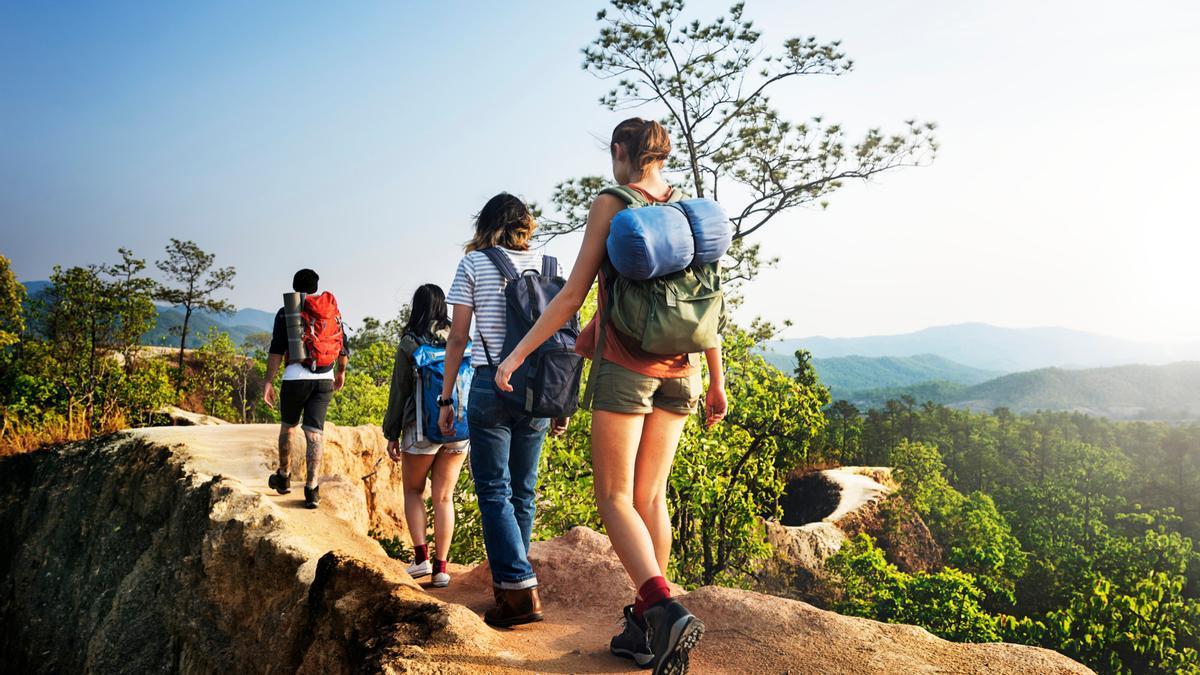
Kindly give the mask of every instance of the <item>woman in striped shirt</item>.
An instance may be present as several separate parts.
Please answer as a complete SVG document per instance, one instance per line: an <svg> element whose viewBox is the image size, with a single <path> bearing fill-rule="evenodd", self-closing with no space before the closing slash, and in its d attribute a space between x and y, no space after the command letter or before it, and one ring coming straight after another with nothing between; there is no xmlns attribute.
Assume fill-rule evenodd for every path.
<svg viewBox="0 0 1200 675"><path fill-rule="evenodd" d="M468 334L474 318L472 364L476 370L468 400L467 412L472 452L470 458L497 605L485 613L485 620L491 625L508 626L542 620L536 577L528 558L535 508L535 492L541 447L552 420L514 413L496 394L493 382L505 338L506 313L503 276L482 250L496 247L511 260L517 270L541 270L543 255L528 249L537 224L524 203L514 196L503 192L489 200L476 218L475 234L467 244L446 300L453 308L453 321L446 352L444 393L451 391L468 339ZM451 401L439 400L443 428L448 426L455 412ZM564 420L555 422L554 434L566 430Z"/></svg>

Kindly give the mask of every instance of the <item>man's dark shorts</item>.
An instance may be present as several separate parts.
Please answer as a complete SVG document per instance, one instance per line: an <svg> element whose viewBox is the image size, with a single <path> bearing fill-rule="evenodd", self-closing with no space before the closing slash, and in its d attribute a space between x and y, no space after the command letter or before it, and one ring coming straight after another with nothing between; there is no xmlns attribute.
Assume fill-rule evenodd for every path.
<svg viewBox="0 0 1200 675"><path fill-rule="evenodd" d="M301 380L286 380L282 382L280 397L281 420L284 425L294 426L302 421L304 430L323 431L327 409L332 398L333 390L333 379L303 379Z"/></svg>

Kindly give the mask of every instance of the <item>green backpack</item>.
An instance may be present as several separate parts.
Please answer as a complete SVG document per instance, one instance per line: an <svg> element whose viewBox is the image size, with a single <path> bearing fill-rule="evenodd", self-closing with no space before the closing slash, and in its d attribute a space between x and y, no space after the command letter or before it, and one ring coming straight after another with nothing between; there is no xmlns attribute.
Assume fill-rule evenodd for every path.
<svg viewBox="0 0 1200 675"><path fill-rule="evenodd" d="M584 403L585 407L590 407L592 382L603 354L605 335L604 327L610 322L620 332L639 340L642 349L652 354L673 355L701 352L720 345L725 312L725 303L719 263L697 264L679 272L643 281L633 280L620 275L606 258L603 268L607 289L607 302L601 313L596 348ZM621 198L629 208L656 207L635 190L624 186L604 188L600 194L610 194ZM667 202L679 201L683 197L677 190Z"/></svg>

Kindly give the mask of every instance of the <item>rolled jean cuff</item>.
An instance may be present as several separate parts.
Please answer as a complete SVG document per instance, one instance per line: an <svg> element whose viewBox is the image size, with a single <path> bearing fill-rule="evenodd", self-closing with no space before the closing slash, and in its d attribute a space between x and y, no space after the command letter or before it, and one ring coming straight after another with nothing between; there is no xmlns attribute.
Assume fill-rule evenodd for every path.
<svg viewBox="0 0 1200 675"><path fill-rule="evenodd" d="M496 581L494 585L503 590L519 590L531 588L538 586L538 584L536 576L532 576L526 579L518 581Z"/></svg>

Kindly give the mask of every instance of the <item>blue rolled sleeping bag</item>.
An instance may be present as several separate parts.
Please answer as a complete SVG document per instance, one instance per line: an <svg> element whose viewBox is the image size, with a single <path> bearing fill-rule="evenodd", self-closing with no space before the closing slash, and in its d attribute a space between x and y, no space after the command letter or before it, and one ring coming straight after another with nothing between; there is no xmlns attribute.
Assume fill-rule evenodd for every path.
<svg viewBox="0 0 1200 675"><path fill-rule="evenodd" d="M606 245L610 261L622 276L635 280L646 280L678 272L696 263L712 263L720 259L731 245L733 231L732 225L720 204L711 199L690 199L666 204L624 209L612 219Z"/></svg>

